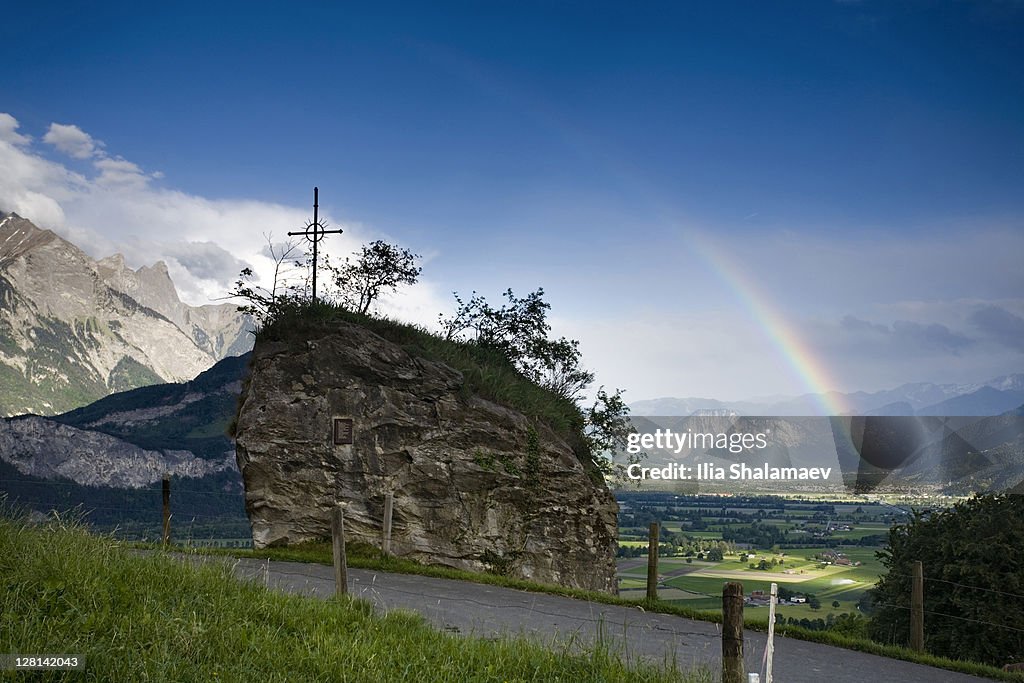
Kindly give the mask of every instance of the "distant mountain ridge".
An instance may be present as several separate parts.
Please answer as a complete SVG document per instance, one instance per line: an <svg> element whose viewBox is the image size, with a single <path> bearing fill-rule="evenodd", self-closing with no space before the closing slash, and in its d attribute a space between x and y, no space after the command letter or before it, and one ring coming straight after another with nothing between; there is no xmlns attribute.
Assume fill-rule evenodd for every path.
<svg viewBox="0 0 1024 683"><path fill-rule="evenodd" d="M687 416L704 411L732 411L739 415L788 416L809 416L824 415L823 404L846 406L843 414L859 415L978 416L998 415L1018 408L1024 401L1024 373L1016 373L997 377L984 382L965 384L909 383L893 389L870 392L807 394L797 397L777 397L770 401L722 401L715 399L670 397L637 401L629 405L634 415L660 416Z"/></svg>
<svg viewBox="0 0 1024 683"><path fill-rule="evenodd" d="M119 254L97 261L66 240L14 214L0 214L0 416L30 413L50 415L77 408L111 393L157 383L189 380L223 358L243 353L252 347L251 322L230 303L195 307L182 303L162 261L133 271Z"/></svg>
<svg viewBox="0 0 1024 683"><path fill-rule="evenodd" d="M166 472L172 476L172 507L175 519L207 524L209 528L243 538L250 534L243 506L243 484L236 464L234 444L227 432L236 412L236 401L251 358L249 354L226 358L188 382L154 385L112 394L87 406L51 418L32 415L0 419L0 489L9 503L42 513L55 509L63 511L79 507L90 522L105 528L117 527L132 535L142 535L160 526L160 480Z"/></svg>

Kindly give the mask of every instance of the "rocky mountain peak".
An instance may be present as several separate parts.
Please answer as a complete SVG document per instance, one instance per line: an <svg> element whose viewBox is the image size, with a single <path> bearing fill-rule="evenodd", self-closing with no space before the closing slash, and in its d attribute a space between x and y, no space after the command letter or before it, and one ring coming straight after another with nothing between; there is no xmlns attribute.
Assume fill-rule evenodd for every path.
<svg viewBox="0 0 1024 683"><path fill-rule="evenodd" d="M121 253L116 253L100 260L97 263L98 270L102 273L109 272L113 273L122 271L127 269L125 258Z"/></svg>
<svg viewBox="0 0 1024 683"><path fill-rule="evenodd" d="M29 221L19 216L15 213L10 213L0 219L0 269L5 267L30 251L60 238L52 231L40 229Z"/></svg>
<svg viewBox="0 0 1024 683"><path fill-rule="evenodd" d="M243 353L251 347L248 321L231 305L191 307L181 301L164 262L132 270L120 253L96 261L75 245L13 213L0 218L0 374L0 414L53 413L78 407L113 392L157 382L188 380L225 356Z"/></svg>
<svg viewBox="0 0 1024 683"><path fill-rule="evenodd" d="M134 270L129 267L122 254L115 254L97 263L97 273L102 281L116 290L127 294L144 306L158 312L184 330L189 331L188 314L189 307L180 300L165 263L161 260L151 266L144 265Z"/></svg>

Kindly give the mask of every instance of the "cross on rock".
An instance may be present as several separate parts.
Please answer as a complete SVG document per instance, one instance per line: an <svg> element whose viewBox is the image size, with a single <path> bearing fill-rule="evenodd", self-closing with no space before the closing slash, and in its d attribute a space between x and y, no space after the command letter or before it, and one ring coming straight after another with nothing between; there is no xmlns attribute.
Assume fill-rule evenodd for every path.
<svg viewBox="0 0 1024 683"><path fill-rule="evenodd" d="M288 232L288 236L295 236L302 235L313 244L312 293L312 301L315 305L317 298L317 277L318 243L327 234L340 234L344 231L340 229L332 230L326 230L324 225L321 224L318 219L318 187L314 187L314 207L313 221L308 223L304 231L298 232Z"/></svg>

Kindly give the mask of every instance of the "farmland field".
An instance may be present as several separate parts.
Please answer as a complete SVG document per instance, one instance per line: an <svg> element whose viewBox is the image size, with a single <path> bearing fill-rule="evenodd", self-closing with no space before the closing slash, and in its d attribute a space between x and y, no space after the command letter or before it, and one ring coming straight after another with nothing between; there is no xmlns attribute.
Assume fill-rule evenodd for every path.
<svg viewBox="0 0 1024 683"><path fill-rule="evenodd" d="M779 603L777 611L784 618L825 619L829 616L858 612L858 602L877 581L884 568L876 555L892 524L903 521L914 501L903 501L903 507L868 500L862 501L735 497L727 502L716 496L649 494L621 498L620 535L619 586L622 597L644 597L646 590L648 526L651 521L661 522L658 599L701 610L720 611L722 585L729 580L743 583L745 596L759 590L767 594L773 581L784 595L813 596L815 605ZM754 601L746 606L755 612L768 610Z"/></svg>

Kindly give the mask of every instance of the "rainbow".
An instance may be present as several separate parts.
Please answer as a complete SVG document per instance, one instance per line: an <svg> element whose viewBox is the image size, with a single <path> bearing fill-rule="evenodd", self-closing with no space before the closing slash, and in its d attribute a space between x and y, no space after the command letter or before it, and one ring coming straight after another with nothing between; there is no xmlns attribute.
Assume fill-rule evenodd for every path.
<svg viewBox="0 0 1024 683"><path fill-rule="evenodd" d="M825 415L840 415L849 413L849 409L835 390L838 385L825 366L813 353L806 343L796 333L764 292L721 250L715 247L709 240L691 231L684 235L697 254L710 266L710 270L733 292L736 298L750 316L759 326L785 361L809 391L815 395Z"/></svg>
<svg viewBox="0 0 1024 683"><path fill-rule="evenodd" d="M814 394L825 415L841 415L850 413L835 389L838 385L807 345L794 331L769 299L724 253L694 231L686 231L684 236L717 277L733 292L740 303L764 331L767 337L810 393ZM588 135L538 98L508 86L476 65L452 52L434 54L449 70L489 96L506 100L535 123L552 131L569 147L616 178L618 182L643 196L671 223L674 212L637 170L619 161L601 145L600 141Z"/></svg>

